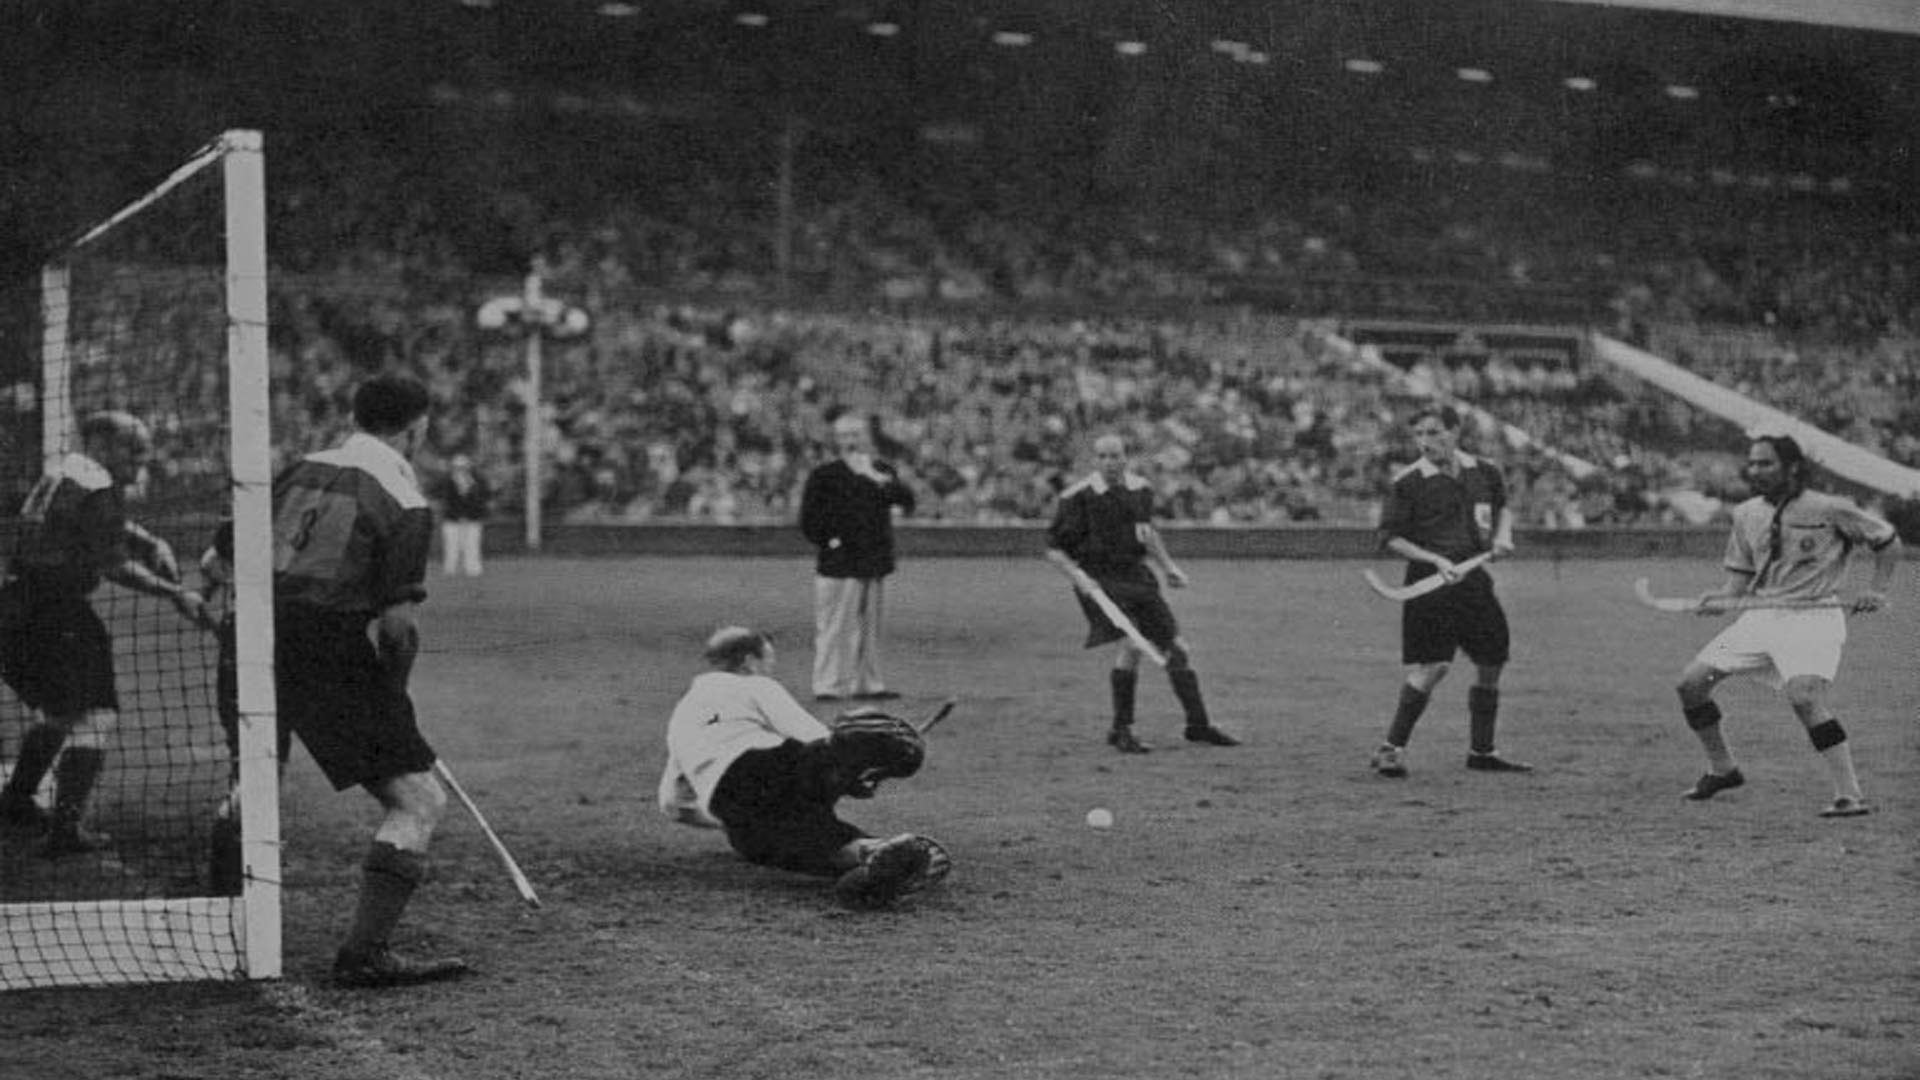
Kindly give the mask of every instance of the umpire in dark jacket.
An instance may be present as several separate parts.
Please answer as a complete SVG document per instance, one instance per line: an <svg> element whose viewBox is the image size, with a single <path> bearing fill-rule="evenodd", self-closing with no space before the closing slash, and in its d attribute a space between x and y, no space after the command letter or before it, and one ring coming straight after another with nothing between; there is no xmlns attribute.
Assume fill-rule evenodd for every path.
<svg viewBox="0 0 1920 1080"><path fill-rule="evenodd" d="M916 506L915 496L892 464L875 459L870 422L865 416L851 413L840 416L832 425L838 458L811 471L804 487L800 507L800 531L817 550L815 586L815 654L811 687L817 700L884 700L900 696L886 688L880 669L880 641L883 623L884 580L895 568L892 508L911 514Z"/></svg>

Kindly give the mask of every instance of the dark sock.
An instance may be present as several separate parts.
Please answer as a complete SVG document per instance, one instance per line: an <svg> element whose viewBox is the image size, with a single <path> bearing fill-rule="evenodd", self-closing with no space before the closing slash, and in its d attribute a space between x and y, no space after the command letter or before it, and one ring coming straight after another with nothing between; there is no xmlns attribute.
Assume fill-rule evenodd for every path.
<svg viewBox="0 0 1920 1080"><path fill-rule="evenodd" d="M91 795L104 764L105 751L97 748L85 747L73 747L61 756L55 769L55 785L54 828L60 831L71 832L79 828Z"/></svg>
<svg viewBox="0 0 1920 1080"><path fill-rule="evenodd" d="M1110 670L1110 685L1113 708L1113 727L1118 729L1129 728L1134 722L1135 704L1138 675L1135 669L1114 668Z"/></svg>
<svg viewBox="0 0 1920 1080"><path fill-rule="evenodd" d="M1202 697L1198 676L1193 669L1185 667L1175 668L1169 667L1168 677L1174 693L1184 711L1187 728L1205 728L1210 726L1210 720Z"/></svg>
<svg viewBox="0 0 1920 1080"><path fill-rule="evenodd" d="M50 725L43 724L32 727L24 736L14 769L0 795L0 802L19 804L32 799L37 789L58 756L66 737L64 732Z"/></svg>
<svg viewBox="0 0 1920 1080"><path fill-rule="evenodd" d="M1475 685L1469 689L1468 704L1470 727L1470 749L1476 753L1492 753L1495 748L1495 730L1499 699L1499 690L1494 687Z"/></svg>
<svg viewBox="0 0 1920 1080"><path fill-rule="evenodd" d="M375 841L370 847L363 866L363 879L353 923L342 948L343 952L362 953L386 943L416 888L425 877L425 860L421 854L402 850L388 843Z"/></svg>
<svg viewBox="0 0 1920 1080"><path fill-rule="evenodd" d="M1424 711L1430 699L1430 694L1403 682L1400 691L1398 703L1385 740L1390 745L1403 748L1407 746L1416 723Z"/></svg>

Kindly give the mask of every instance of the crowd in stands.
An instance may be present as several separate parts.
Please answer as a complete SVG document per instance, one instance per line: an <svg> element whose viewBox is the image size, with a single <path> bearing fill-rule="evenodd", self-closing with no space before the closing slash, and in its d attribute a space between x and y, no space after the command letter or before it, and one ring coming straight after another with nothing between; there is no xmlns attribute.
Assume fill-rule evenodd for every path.
<svg viewBox="0 0 1920 1080"><path fill-rule="evenodd" d="M830 418L847 409L876 415L879 441L921 488L920 519L954 524L1043 521L1059 488L1082 472L1090 432L1124 433L1176 519L1224 526L1371 522L1387 477L1415 454L1402 423L1416 401L1456 401L1472 416L1466 445L1505 464L1523 523L1550 527L1713 521L1738 493L1738 430L1606 370L1490 354L1466 363L1422 362L1404 370L1337 339L1327 315L1445 315L1471 294L1497 321L1502 297L1595 295L1589 321L1897 461L1920 465L1920 311L1912 234L1846 221L1844 206L1712 214L1709 199L1587 206L1535 192L1509 203L1399 193L1375 201L1324 194L1269 206L1241 221L1104 206L1080 215L1035 206L915 199L874 180L833 185L832 197L797 200L784 264L769 219L745 193L698 173L646 200L553 217L529 200L500 209L549 291L588 312L586 336L546 344L540 419L547 514L567 522L790 521L804 474L827 453ZM434 212L401 201L399 210L342 204L361 245L340 249L310 227L282 229L271 325L277 451L289 457L332 441L346 425L345 394L364 373L399 365L427 379L438 405L426 469L457 452L471 455L503 494L499 512L518 511L526 395L524 338L475 326L474 308L519 281L474 271L472 254L436 231ZM1223 281L1290 281L1303 309L1284 316L1229 302Z"/></svg>

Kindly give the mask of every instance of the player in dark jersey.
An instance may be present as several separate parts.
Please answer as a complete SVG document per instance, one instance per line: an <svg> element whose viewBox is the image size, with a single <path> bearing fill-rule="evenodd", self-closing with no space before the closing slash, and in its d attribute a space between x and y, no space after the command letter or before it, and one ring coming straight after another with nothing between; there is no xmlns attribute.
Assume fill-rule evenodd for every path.
<svg viewBox="0 0 1920 1080"><path fill-rule="evenodd" d="M1186 643L1159 586L1162 575L1170 587L1185 587L1189 577L1172 559L1152 521L1153 499L1150 484L1127 468L1125 443L1118 435L1104 435L1093 443L1096 472L1063 490L1047 539L1047 557L1072 575L1085 574L1106 593L1149 642L1166 654L1168 679L1185 715L1185 739L1214 746L1237 746L1239 741L1211 723ZM1151 749L1132 733L1140 649L1081 591L1075 592L1090 627L1085 647L1119 643L1109 675L1113 713L1108 743L1123 753L1144 753Z"/></svg>
<svg viewBox="0 0 1920 1080"><path fill-rule="evenodd" d="M425 438L429 400L425 387L410 378L385 374L358 387L352 403L356 431L334 449L308 456L278 477L274 491L275 660L278 719L296 734L337 791L362 786L379 802L384 813L365 858L357 910L334 967L336 981L349 986L395 985L449 978L467 970L462 960L408 960L392 951L388 938L425 874L428 844L445 810L447 794L432 770L437 758L419 729L407 684L419 644L415 608L425 597L424 581L434 520L409 460Z"/></svg>
<svg viewBox="0 0 1920 1080"><path fill-rule="evenodd" d="M55 856L96 851L111 839L87 828L83 819L101 771L119 710L112 637L89 599L103 579L173 602L184 616L204 623L207 617L203 597L182 585L171 547L126 517L125 490L136 482L152 451L146 424L126 412L108 411L88 417L80 426L81 451L55 459L29 493L21 512L23 526L0 597L0 676L40 718L25 734L17 761L0 796L0 824L46 830L46 854ZM32 797L50 769L56 778L52 815L45 814Z"/></svg>
<svg viewBox="0 0 1920 1080"><path fill-rule="evenodd" d="M1466 767L1489 772L1527 772L1531 767L1500 756L1494 746L1501 674L1510 657L1510 629L1490 575L1481 566L1461 575L1455 565L1486 551L1499 558L1513 551L1512 522L1502 475L1494 465L1459 450L1460 417L1452 407L1437 406L1421 410L1412 417L1411 430L1422 456L1394 477L1380 525L1385 547L1409 560L1404 581L1411 583L1441 573L1451 584L1405 603L1402 610L1402 658L1406 668L1395 713L1371 764L1380 775L1397 778L1407 775L1404 752L1414 727L1457 653L1464 653L1476 667L1476 680L1468 695L1470 751Z"/></svg>

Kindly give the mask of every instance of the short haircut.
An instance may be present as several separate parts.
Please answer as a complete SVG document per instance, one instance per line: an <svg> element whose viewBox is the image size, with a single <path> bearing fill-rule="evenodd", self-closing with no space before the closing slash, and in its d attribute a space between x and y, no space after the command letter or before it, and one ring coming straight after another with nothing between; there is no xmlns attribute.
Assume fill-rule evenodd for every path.
<svg viewBox="0 0 1920 1080"><path fill-rule="evenodd" d="M1408 421L1409 428L1419 425L1423 421L1430 418L1439 420L1448 431L1460 430L1462 422L1459 412L1450 405L1433 404L1424 406L1414 412Z"/></svg>
<svg viewBox="0 0 1920 1080"><path fill-rule="evenodd" d="M361 384L354 393L352 405L354 423L363 430L373 435L391 435L404 430L428 411L430 400L426 387L417 380L405 375L390 373L377 376Z"/></svg>
<svg viewBox="0 0 1920 1080"><path fill-rule="evenodd" d="M739 626L724 626L715 631L706 642L703 655L709 664L717 670L736 672L742 670L749 658L764 656L771 640L765 633Z"/></svg>

